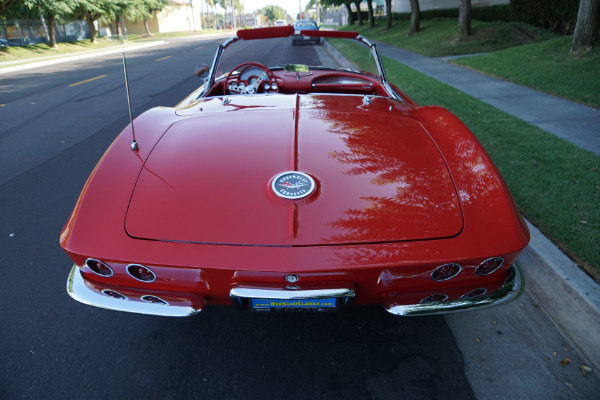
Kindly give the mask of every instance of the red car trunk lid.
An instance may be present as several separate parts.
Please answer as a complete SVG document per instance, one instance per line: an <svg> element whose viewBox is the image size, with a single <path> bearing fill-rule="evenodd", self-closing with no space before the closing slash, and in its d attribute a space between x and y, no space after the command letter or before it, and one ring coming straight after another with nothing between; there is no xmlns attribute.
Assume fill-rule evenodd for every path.
<svg viewBox="0 0 600 400"><path fill-rule="evenodd" d="M205 243L275 246L304 246L420 240L455 236L462 230L463 220L453 182L443 159L429 136L417 122L408 117L387 112L387 106L369 110L349 107L335 107L322 96L322 101L290 101L283 106L264 109L228 108L213 112L204 112L174 124L156 145L143 167L133 192L125 223L128 234L140 239ZM316 182L316 191L302 200L289 200L276 196L271 189L271 181L278 173L295 170L309 174ZM341 95L330 101L339 103Z"/></svg>

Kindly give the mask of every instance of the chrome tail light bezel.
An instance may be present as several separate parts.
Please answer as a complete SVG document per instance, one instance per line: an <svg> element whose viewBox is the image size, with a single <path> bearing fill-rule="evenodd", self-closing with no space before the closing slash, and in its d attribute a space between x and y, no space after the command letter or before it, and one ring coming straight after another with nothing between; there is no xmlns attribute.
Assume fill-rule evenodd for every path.
<svg viewBox="0 0 600 400"><path fill-rule="evenodd" d="M140 297L140 300L146 303L158 304L165 305L169 306L169 303L163 299L157 296L153 295L144 295Z"/></svg>
<svg viewBox="0 0 600 400"><path fill-rule="evenodd" d="M430 295L422 299L419 303L420 304L425 304L438 303L443 302L449 299L449 295L442 293L435 293L437 294Z"/></svg>
<svg viewBox="0 0 600 400"><path fill-rule="evenodd" d="M501 257L492 257L485 260L479 264L475 270L475 274L478 276L485 276L489 275L493 273L499 269L504 265L504 259ZM498 261L498 265L494 268L484 273L481 272L482 269L484 269L484 264L488 263L489 262L495 262L493 261Z"/></svg>
<svg viewBox="0 0 600 400"><path fill-rule="evenodd" d="M129 298L121 293L117 291L110 289L105 289L101 291L101 293L108 297L120 300L129 300Z"/></svg>
<svg viewBox="0 0 600 400"><path fill-rule="evenodd" d="M461 273L463 269L463 268L460 264L456 263L447 263L437 267L430 275L430 277L433 281L440 282L447 281L455 277ZM449 276L442 278L436 278L436 276L441 274L441 270L445 268L451 267L455 266L458 268L454 273Z"/></svg>
<svg viewBox="0 0 600 400"><path fill-rule="evenodd" d="M104 277L111 277L115 274L114 273L113 269L107 264L97 259L91 258L87 258L85 261L85 266L96 275ZM96 270L97 267L91 265L90 263L97 263L103 266L109 271L109 275L100 272Z"/></svg>
<svg viewBox="0 0 600 400"><path fill-rule="evenodd" d="M150 283L155 282L157 278L156 273L149 268L143 265L132 263L134 264L128 264L126 268L126 271L129 276L138 281L146 283ZM152 276L152 279L149 280L140 278L130 271L131 268L141 268L148 271Z"/></svg>

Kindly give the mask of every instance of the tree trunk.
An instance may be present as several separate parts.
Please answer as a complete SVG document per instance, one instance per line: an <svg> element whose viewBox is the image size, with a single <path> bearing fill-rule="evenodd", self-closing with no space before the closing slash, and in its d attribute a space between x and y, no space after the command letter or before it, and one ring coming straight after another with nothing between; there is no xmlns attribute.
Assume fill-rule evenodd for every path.
<svg viewBox="0 0 600 400"><path fill-rule="evenodd" d="M412 35L418 32L420 32L420 9L419 0L410 0L411 10L411 15L410 26L408 34L408 36Z"/></svg>
<svg viewBox="0 0 600 400"><path fill-rule="evenodd" d="M85 10L85 16L89 31L90 36L90 40L92 44L97 44L97 33L96 28L94 24L94 20L88 10Z"/></svg>
<svg viewBox="0 0 600 400"><path fill-rule="evenodd" d="M392 6L391 4L392 0L385 0L386 16L386 28L384 29L388 30L391 29L392 25L393 16L392 15Z"/></svg>
<svg viewBox="0 0 600 400"><path fill-rule="evenodd" d="M352 12L351 5L352 4L348 1L349 2L344 2L344 4L346 7L348 14L348 23L349 25L353 25L354 23L354 16Z"/></svg>
<svg viewBox="0 0 600 400"><path fill-rule="evenodd" d="M354 3L356 8L358 24L360 26L364 25L363 24L362 15L360 9L360 2L361 4L362 0L355 0Z"/></svg>
<svg viewBox="0 0 600 400"><path fill-rule="evenodd" d="M458 36L458 40L465 38L471 34L471 0L459 0L459 15Z"/></svg>
<svg viewBox="0 0 600 400"><path fill-rule="evenodd" d="M120 42L123 43L123 31L120 22L121 16L117 15L115 19L116 32L117 32L119 39Z"/></svg>
<svg viewBox="0 0 600 400"><path fill-rule="evenodd" d="M232 12L232 16L233 26L234 30L237 30L236 18L235 13L235 6L233 0L231 2Z"/></svg>
<svg viewBox="0 0 600 400"><path fill-rule="evenodd" d="M47 24L48 24L49 44L48 42L49 47L56 49L58 48L56 40L55 18L55 15L49 12L46 16Z"/></svg>
<svg viewBox="0 0 600 400"><path fill-rule="evenodd" d="M143 22L145 30L147 36L153 36L149 29L147 18L148 17L144 17L143 20Z"/></svg>
<svg viewBox="0 0 600 400"><path fill-rule="evenodd" d="M599 34L600 26L600 0L580 0L577 20L572 43L571 54L577 54L583 52L588 52L592 50L596 44L600 42Z"/></svg>
<svg viewBox="0 0 600 400"><path fill-rule="evenodd" d="M372 4L372 0L367 0L368 10L369 25L369 29L373 29L375 26L373 9Z"/></svg>

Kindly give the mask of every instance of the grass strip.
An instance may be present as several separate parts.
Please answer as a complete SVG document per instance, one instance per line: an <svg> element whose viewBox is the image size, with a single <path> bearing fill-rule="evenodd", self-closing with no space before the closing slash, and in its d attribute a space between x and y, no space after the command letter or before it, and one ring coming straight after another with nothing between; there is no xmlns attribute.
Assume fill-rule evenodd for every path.
<svg viewBox="0 0 600 400"><path fill-rule="evenodd" d="M470 57L464 57L453 60L454 63L494 76L548 93L600 108L600 47L589 53L572 56L569 53L573 38L571 35L548 40L543 42L520 46L488 54Z"/></svg>
<svg viewBox="0 0 600 400"><path fill-rule="evenodd" d="M71 42L59 42L56 49L49 47L46 43L24 46L14 46L0 47L0 62L11 61L16 62L2 65L0 67L6 67L29 62L33 62L40 58L67 55L74 53L85 51L99 50L122 45L121 41L117 37L107 38L103 37L98 39L96 44L92 44L88 39ZM189 32L176 32L158 33L150 37L143 35L134 34L128 35L126 44L176 37L191 36L203 34L209 34L230 33L230 31L206 30L207 31Z"/></svg>
<svg viewBox="0 0 600 400"><path fill-rule="evenodd" d="M492 22L472 21L472 35L460 41L456 41L458 23L457 19L434 19L421 21L421 32L407 37L410 21L395 21L391 29L386 31L384 21L379 21L375 28L369 29L367 23L361 27L356 24L343 26L341 30L357 31L362 35L372 40L380 41L428 56L433 57L492 52L507 48L535 42L556 36L537 27L517 22Z"/></svg>
<svg viewBox="0 0 600 400"><path fill-rule="evenodd" d="M472 21L472 36L460 41L456 41L457 19L432 19L421 21L421 32L408 37L409 21L395 21L391 29L386 31L384 21L378 21L378 25L373 29L369 29L367 25L360 27L356 24L342 27L343 30L355 30L369 39L379 41L431 57L486 53L479 55L457 58L452 62L496 77L585 104L600 108L600 46L589 53L573 56L569 54L573 36L561 36L527 24L516 22L490 22Z"/></svg>
<svg viewBox="0 0 600 400"><path fill-rule="evenodd" d="M421 105L437 104L448 109L460 118L473 132L486 149L500 170L521 212L527 218L600 283L600 193L600 158L540 129L391 59L384 58L389 79ZM341 50L349 59L356 60L357 56L350 47Z"/></svg>
<svg viewBox="0 0 600 400"><path fill-rule="evenodd" d="M89 40L85 40L73 42L64 42L58 43L58 48L54 49L45 44L38 44L26 46L9 46L0 48L0 62L9 61L18 61L20 60L27 61L28 59L64 55L77 52L102 49L122 44L119 42L103 38L99 38L96 44L92 44Z"/></svg>

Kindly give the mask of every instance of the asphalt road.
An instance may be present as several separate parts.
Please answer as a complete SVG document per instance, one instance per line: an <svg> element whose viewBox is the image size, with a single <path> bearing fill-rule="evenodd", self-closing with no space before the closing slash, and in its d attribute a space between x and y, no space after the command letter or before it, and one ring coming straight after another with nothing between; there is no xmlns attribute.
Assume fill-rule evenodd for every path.
<svg viewBox="0 0 600 400"><path fill-rule="evenodd" d="M192 319L174 319L121 313L85 306L69 298L64 287L71 263L58 244L58 237L84 183L100 156L128 121L120 54L0 76L0 155L0 294L0 325L3 333L0 342L0 399L131 398L162 399L266 399L366 399L467 399L475 398L464 373L463 358L443 317L400 319L387 314L378 307L359 307L337 314L257 314L240 312L228 307L210 307ZM192 74L196 63L211 63L217 39L174 40L151 49L132 52L127 59L135 114L154 106L174 105L200 83Z"/></svg>

